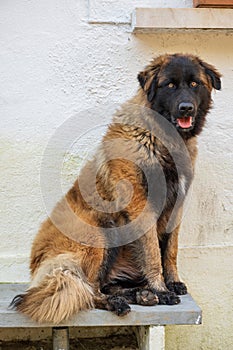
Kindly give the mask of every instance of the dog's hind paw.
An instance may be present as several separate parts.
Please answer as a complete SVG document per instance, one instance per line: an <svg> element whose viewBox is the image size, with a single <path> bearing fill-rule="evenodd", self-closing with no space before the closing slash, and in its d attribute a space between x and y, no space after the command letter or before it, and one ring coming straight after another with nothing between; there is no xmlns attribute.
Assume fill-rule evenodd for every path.
<svg viewBox="0 0 233 350"><path fill-rule="evenodd" d="M173 292L178 295L183 295L187 294L187 288L185 284L181 282L170 282L166 284L167 287L169 291Z"/></svg>
<svg viewBox="0 0 233 350"><path fill-rule="evenodd" d="M180 303L180 298L173 292L168 291L164 292L156 292L157 295L159 299L159 304L162 305L175 305Z"/></svg>
<svg viewBox="0 0 233 350"><path fill-rule="evenodd" d="M138 305L149 306L157 305L159 303L159 299L157 295L152 291L148 289L143 289L136 292L136 301Z"/></svg>
<svg viewBox="0 0 233 350"><path fill-rule="evenodd" d="M119 316L123 316L127 315L130 311L131 309L129 305L124 297L114 296L109 296L107 300L108 304L107 306L108 310L112 311L113 312L117 315Z"/></svg>

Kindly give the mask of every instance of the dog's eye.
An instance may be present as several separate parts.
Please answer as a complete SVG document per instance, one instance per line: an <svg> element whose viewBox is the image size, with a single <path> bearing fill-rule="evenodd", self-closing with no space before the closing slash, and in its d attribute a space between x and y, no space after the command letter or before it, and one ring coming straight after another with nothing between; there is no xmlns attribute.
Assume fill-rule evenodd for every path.
<svg viewBox="0 0 233 350"><path fill-rule="evenodd" d="M169 83L168 86L170 89L174 89L176 87L175 84L171 83Z"/></svg>
<svg viewBox="0 0 233 350"><path fill-rule="evenodd" d="M196 88L198 85L198 83L194 81L193 80L190 84L191 89L192 88Z"/></svg>

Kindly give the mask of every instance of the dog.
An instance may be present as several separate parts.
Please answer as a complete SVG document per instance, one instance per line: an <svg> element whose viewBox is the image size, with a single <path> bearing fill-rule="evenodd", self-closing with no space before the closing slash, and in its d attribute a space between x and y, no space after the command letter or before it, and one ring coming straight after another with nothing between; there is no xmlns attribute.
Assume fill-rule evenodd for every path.
<svg viewBox="0 0 233 350"><path fill-rule="evenodd" d="M221 90L221 76L216 68L191 54L166 54L155 58L143 71L138 74L139 88L137 94L117 110L95 155L83 168L77 180L65 196L56 206L50 217L43 223L32 245L30 268L31 272L31 285L24 293L15 297L10 305L38 322L52 322L57 324L82 310L97 308L109 310L120 316L126 315L130 310L130 303L145 305L167 304L172 305L180 303L179 295L187 294L186 286L180 279L177 270L178 235L184 201L193 178L193 170L197 153L197 137L204 127L206 116L211 106L211 90Z"/></svg>

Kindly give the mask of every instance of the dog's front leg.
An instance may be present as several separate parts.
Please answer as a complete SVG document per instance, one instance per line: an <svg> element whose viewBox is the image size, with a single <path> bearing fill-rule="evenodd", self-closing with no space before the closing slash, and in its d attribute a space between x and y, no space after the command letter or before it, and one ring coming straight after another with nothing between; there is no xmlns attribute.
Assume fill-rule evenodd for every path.
<svg viewBox="0 0 233 350"><path fill-rule="evenodd" d="M145 276L147 283L146 289L151 290L158 298L160 304L168 304L172 305L180 302L180 300L175 293L168 290L164 281L162 270L161 254L160 251L157 229L157 223L155 219L156 216L153 210L147 202L145 195L144 188L137 186L131 202L127 209L130 221L133 225L136 232L145 232L142 236L131 243L131 251L133 254L133 258L136 264L140 269L143 276ZM145 226L150 228L145 231ZM134 232L132 232L132 237L134 236Z"/></svg>
<svg viewBox="0 0 233 350"><path fill-rule="evenodd" d="M175 293L168 290L166 286L163 278L162 271L161 257L158 237L156 224L151 227L149 231L140 238L140 247L141 245L140 254L141 266L142 272L145 277L147 281L148 287L150 289L158 296L160 304L168 304L172 305L180 302L180 300Z"/></svg>
<svg viewBox="0 0 233 350"><path fill-rule="evenodd" d="M177 262L178 240L178 234L180 226L179 224L171 233L166 235L161 242L161 248L163 268L163 272L164 278L166 285L169 290L174 292L179 295L187 294L187 289L184 283L180 281L180 279L177 270Z"/></svg>

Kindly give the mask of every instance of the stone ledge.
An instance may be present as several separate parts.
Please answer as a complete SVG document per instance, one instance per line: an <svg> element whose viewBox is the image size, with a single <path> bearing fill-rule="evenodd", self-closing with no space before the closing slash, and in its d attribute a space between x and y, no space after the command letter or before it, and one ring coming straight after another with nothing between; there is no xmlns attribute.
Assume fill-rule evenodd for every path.
<svg viewBox="0 0 233 350"><path fill-rule="evenodd" d="M203 9L185 8L136 8L132 15L132 30L134 33L141 32L151 32L159 30L207 30L233 30L233 9L225 9L207 8Z"/></svg>
<svg viewBox="0 0 233 350"><path fill-rule="evenodd" d="M154 325L154 326L178 324L191 325L191 324L196 325L201 324L202 316L201 310L189 294L181 296L181 304L171 306L169 305L145 306L133 305L131 306L132 310L126 317L119 317L108 311L94 309L89 311L83 311L79 313L70 320L59 324L59 326L93 327L124 326L147 326ZM23 284L1 284L0 289L0 328L25 327L52 327L56 325L47 323L38 325L38 324L27 317L7 308L15 295L22 293L26 289L27 285Z"/></svg>

